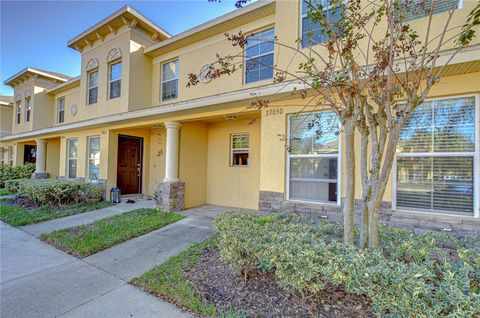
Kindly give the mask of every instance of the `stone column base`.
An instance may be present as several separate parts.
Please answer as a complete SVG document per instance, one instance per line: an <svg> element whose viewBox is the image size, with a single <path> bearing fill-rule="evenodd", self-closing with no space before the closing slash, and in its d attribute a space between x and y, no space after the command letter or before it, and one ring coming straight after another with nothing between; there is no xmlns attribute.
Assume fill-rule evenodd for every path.
<svg viewBox="0 0 480 318"><path fill-rule="evenodd" d="M49 175L47 172L34 172L33 174L32 172L31 179L48 179Z"/></svg>
<svg viewBox="0 0 480 318"><path fill-rule="evenodd" d="M157 208L164 211L173 212L178 212L184 210L184 199L185 183L181 181L164 181L159 183L157 189Z"/></svg>

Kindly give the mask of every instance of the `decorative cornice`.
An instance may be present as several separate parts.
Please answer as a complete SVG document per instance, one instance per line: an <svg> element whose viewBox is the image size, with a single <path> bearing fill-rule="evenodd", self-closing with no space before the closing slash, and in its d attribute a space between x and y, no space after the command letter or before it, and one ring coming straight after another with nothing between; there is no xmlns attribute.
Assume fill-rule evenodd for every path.
<svg viewBox="0 0 480 318"><path fill-rule="evenodd" d="M87 63L85 68L87 72L88 71L89 71L98 67L98 62L97 58L93 57L89 59Z"/></svg>
<svg viewBox="0 0 480 318"><path fill-rule="evenodd" d="M116 48L112 48L109 52L106 59L107 62L110 62L117 59L121 58L122 56L121 50L119 48L115 47Z"/></svg>

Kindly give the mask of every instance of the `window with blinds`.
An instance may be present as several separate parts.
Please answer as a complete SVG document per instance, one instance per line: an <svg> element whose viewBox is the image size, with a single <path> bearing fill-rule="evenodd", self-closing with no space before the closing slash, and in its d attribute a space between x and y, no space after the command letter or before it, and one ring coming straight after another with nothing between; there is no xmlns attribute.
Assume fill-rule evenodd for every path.
<svg viewBox="0 0 480 318"><path fill-rule="evenodd" d="M399 7L398 13L402 20L405 22L417 19L424 17L429 16L432 9L432 0L401 0ZM460 0L435 0L433 10L433 14L439 14L439 13L451 11L459 7Z"/></svg>
<svg viewBox="0 0 480 318"><path fill-rule="evenodd" d="M338 183L339 123L334 112L322 112L315 113L293 115L289 117L289 141L288 164L288 198L294 200L338 203Z"/></svg>
<svg viewBox="0 0 480 318"><path fill-rule="evenodd" d="M400 135L397 149L396 202L397 208L401 209L463 213L473 214L474 200L474 181L475 159L475 123L475 97L464 97L427 101L418 107L406 123Z"/></svg>
<svg viewBox="0 0 480 318"><path fill-rule="evenodd" d="M329 40L330 38L325 27L322 26L318 23L312 20L308 15L310 8L305 1L301 1L302 5L301 12L302 16L301 33L302 47L307 47L312 45L321 44ZM331 4L332 0L320 0L317 2L313 2L319 9L321 4L322 11L326 19L334 31L336 35L340 35L339 25L341 21L343 13L343 7L335 7Z"/></svg>

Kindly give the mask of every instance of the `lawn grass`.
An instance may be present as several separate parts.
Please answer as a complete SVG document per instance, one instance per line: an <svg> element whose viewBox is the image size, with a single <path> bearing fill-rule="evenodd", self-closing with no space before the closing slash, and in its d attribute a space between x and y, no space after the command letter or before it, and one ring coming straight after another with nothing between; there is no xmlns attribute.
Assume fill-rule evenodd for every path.
<svg viewBox="0 0 480 318"><path fill-rule="evenodd" d="M199 243L195 243L188 248L177 255L169 258L167 261L153 268L142 276L133 279L130 283L135 286L178 306L203 316L214 317L243 317L243 315L230 310L226 311L216 307L212 304L206 302L201 299L193 284L185 278L184 272L192 268L197 264L205 249L215 246L215 236Z"/></svg>
<svg viewBox="0 0 480 318"><path fill-rule="evenodd" d="M0 189L0 196L3 195L7 195L11 194L8 190L4 189Z"/></svg>
<svg viewBox="0 0 480 318"><path fill-rule="evenodd" d="M21 226L45 221L62 217L73 215L107 207L113 204L109 201L102 201L91 203L86 203L66 206L60 209L53 209L46 205L35 209L28 209L7 203L7 200L0 200L0 220L1 220L13 226Z"/></svg>
<svg viewBox="0 0 480 318"><path fill-rule="evenodd" d="M120 243L160 228L184 218L182 216L174 213L164 212L154 209L138 209L132 211L98 220L93 223L55 231L49 234L44 234L40 237L48 243L64 251L80 258L85 257Z"/></svg>

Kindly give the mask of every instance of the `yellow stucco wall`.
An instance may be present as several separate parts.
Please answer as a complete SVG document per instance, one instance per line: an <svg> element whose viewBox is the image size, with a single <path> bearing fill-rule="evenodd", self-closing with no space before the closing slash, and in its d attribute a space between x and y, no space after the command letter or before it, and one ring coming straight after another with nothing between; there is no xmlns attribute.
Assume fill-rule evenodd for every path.
<svg viewBox="0 0 480 318"><path fill-rule="evenodd" d="M60 138L55 138L53 139L49 139L47 140L46 149L46 170L49 174L49 178L55 179L59 176L60 148Z"/></svg>
<svg viewBox="0 0 480 318"><path fill-rule="evenodd" d="M2 136L11 134L12 130L13 107L8 105L0 105L0 137Z"/></svg>
<svg viewBox="0 0 480 318"><path fill-rule="evenodd" d="M179 166L179 179L185 182L185 207L192 207L201 205L207 203L207 167L208 145L208 130L206 122L187 122L182 125L180 133Z"/></svg>
<svg viewBox="0 0 480 318"><path fill-rule="evenodd" d="M221 205L254 209L258 209L259 188L260 176L260 151L261 147L260 136L260 131L261 121L259 117L253 124L251 119L228 121L223 121L216 123L210 123L208 127L208 153L207 176L207 203ZM248 167L234 167L230 166L230 139L232 133L249 133L250 139L249 163Z"/></svg>

